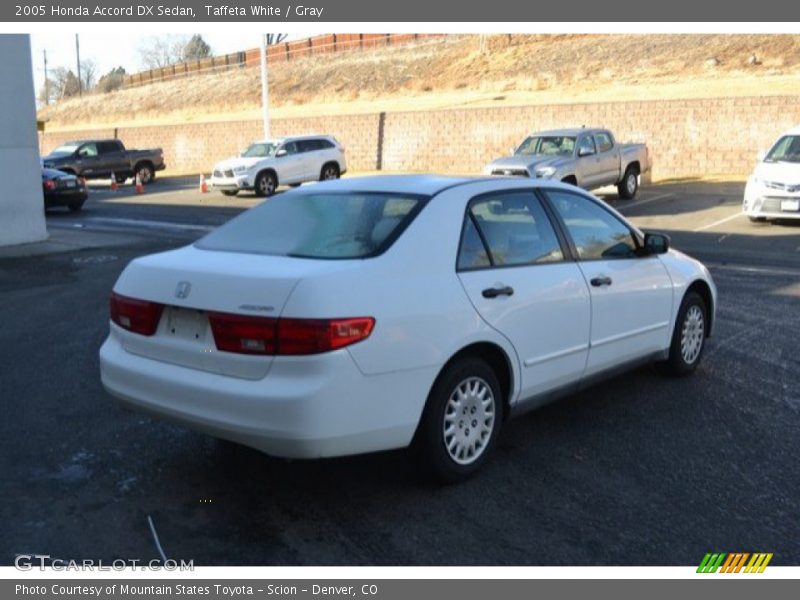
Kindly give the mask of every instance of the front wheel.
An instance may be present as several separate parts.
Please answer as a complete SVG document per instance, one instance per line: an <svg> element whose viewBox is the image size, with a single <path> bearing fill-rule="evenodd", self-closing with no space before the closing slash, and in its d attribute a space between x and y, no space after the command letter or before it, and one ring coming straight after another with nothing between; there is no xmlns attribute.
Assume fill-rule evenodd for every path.
<svg viewBox="0 0 800 600"><path fill-rule="evenodd" d="M414 449L421 463L436 480L446 483L453 483L464 480L478 471L488 458L498 436L503 418L503 403L500 386L497 377L491 367L480 358L466 357L450 365L440 376L431 391L414 442Z"/></svg>
<svg viewBox="0 0 800 600"><path fill-rule="evenodd" d="M274 173L267 171L259 174L255 183L255 191L258 196L263 197L268 197L274 194L277 188L277 179Z"/></svg>
<svg viewBox="0 0 800 600"><path fill-rule="evenodd" d="M684 298L678 313L671 343L668 360L658 364L665 373L673 375L687 375L693 372L697 367L703 354L708 326L708 308L700 295L695 292L689 292Z"/></svg>
<svg viewBox="0 0 800 600"><path fill-rule="evenodd" d="M628 167L624 174L623 178L617 186L618 194L621 199L633 199L636 195L639 185L639 174L635 167Z"/></svg>

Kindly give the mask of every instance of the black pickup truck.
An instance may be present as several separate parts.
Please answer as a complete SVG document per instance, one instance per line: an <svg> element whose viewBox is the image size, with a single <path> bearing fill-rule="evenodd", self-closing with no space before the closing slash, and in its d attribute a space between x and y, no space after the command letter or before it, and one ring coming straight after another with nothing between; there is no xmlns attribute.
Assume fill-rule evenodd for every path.
<svg viewBox="0 0 800 600"><path fill-rule="evenodd" d="M57 148L43 158L43 166L89 179L109 178L113 172L118 183L123 183L126 179L139 175L142 184L149 184L155 177L155 172L165 169L162 148L142 150L126 150L122 142L116 139L106 139L104 140L80 140L68 142Z"/></svg>

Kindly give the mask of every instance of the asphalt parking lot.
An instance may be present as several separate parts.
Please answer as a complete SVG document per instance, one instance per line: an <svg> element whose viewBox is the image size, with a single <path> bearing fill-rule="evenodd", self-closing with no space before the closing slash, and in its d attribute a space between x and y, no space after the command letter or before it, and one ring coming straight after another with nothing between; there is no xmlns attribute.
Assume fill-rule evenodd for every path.
<svg viewBox="0 0 800 600"><path fill-rule="evenodd" d="M697 565L707 551L774 552L773 564L800 564L800 340L800 224L752 224L738 213L744 183L675 181L647 187L633 202L603 196L641 227L669 232L674 245L709 264L721 294L715 331L698 372L690 378L668 379L647 366L508 423L491 464L476 478L458 486L436 488L421 480L404 452L307 462L276 459L117 408L99 384L97 352L107 332L107 295L123 266L136 256L184 244L261 200L249 195L232 199L198 192L196 178L159 180L138 197L128 185L115 194L96 184L82 213L48 212L50 231L93 236L93 248L22 258L0 258L0 359L2 363L0 439L0 523L0 564L11 564L18 553L38 553L66 559L157 558L146 517L154 519L166 556L205 565Z"/></svg>

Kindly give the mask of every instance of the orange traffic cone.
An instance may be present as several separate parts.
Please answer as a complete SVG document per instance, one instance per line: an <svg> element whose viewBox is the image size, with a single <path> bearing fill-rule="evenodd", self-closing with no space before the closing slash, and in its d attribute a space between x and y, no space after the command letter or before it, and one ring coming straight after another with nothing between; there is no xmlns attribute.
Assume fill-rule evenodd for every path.
<svg viewBox="0 0 800 600"><path fill-rule="evenodd" d="M201 174L200 179L199 187L199 191L202 193L208 193L208 187L204 174Z"/></svg>
<svg viewBox="0 0 800 600"><path fill-rule="evenodd" d="M139 174L137 174L135 178L135 192L136 194L140 194L144 193L144 187L142 183L141 178Z"/></svg>
<svg viewBox="0 0 800 600"><path fill-rule="evenodd" d="M115 174L113 171L111 174L111 188L110 188L112 192L116 192L118 189L118 185Z"/></svg>

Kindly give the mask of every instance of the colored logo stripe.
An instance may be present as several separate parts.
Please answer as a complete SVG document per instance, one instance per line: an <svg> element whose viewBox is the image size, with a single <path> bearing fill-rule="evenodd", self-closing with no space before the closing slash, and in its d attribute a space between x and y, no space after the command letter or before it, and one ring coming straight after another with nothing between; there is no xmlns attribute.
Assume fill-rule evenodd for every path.
<svg viewBox="0 0 800 600"><path fill-rule="evenodd" d="M719 570L720 573L763 573L773 556L773 553L706 553L703 559L697 569L697 573L715 573Z"/></svg>

